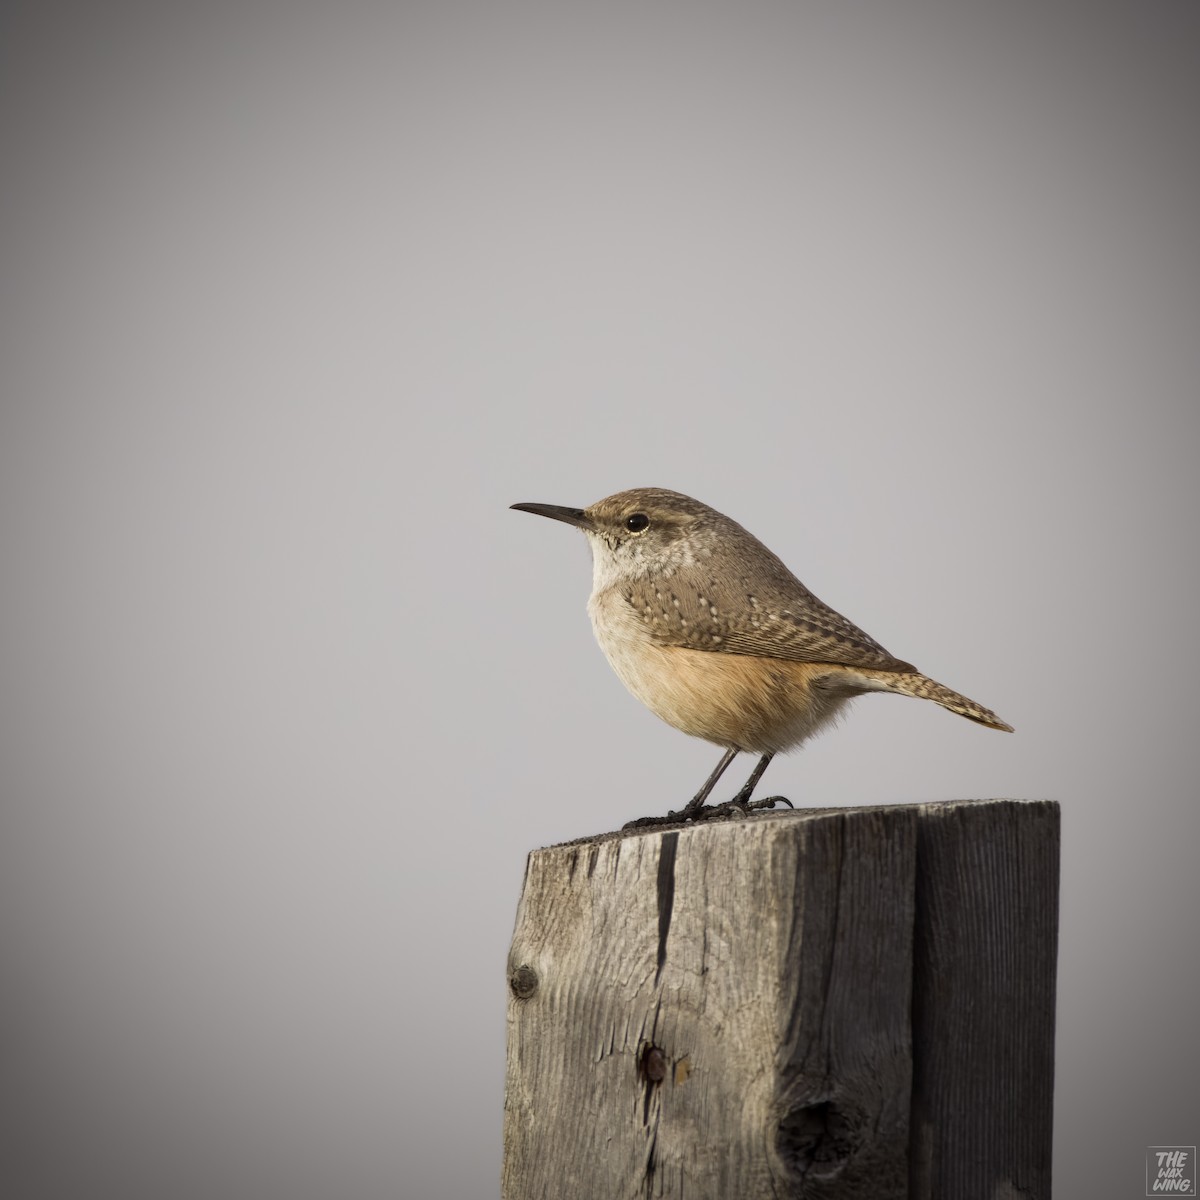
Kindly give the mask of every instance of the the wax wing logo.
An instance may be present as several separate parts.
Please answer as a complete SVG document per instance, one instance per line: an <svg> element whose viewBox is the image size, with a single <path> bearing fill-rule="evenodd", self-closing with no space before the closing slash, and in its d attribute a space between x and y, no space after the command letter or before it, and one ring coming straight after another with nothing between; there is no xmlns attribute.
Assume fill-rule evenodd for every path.
<svg viewBox="0 0 1200 1200"><path fill-rule="evenodd" d="M1146 1196L1167 1195L1197 1197L1197 1188L1195 1167L1196 1157L1196 1146L1183 1147L1151 1147L1147 1149Z"/></svg>

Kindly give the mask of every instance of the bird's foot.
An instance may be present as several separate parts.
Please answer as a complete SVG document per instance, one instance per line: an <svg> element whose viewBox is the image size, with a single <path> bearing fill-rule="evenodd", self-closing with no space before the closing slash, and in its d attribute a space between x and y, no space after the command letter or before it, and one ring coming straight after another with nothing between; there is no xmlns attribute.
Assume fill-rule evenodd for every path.
<svg viewBox="0 0 1200 1200"><path fill-rule="evenodd" d="M734 798L721 804L703 807L691 818L696 821L709 820L742 819L754 812L773 809L778 804L783 804L790 808L794 808L790 800L782 796L774 796L756 800L750 800L737 795Z"/></svg>
<svg viewBox="0 0 1200 1200"><path fill-rule="evenodd" d="M621 827L625 831L659 826L746 818L752 812L773 809L778 803L794 809L790 800L782 796L773 796L753 801L737 797L717 805L706 805L692 810L690 805L679 811L669 811L665 816L649 816L630 821Z"/></svg>
<svg viewBox="0 0 1200 1200"><path fill-rule="evenodd" d="M632 820L622 826L623 831L686 823L692 816L685 811L670 811L662 816L649 816Z"/></svg>

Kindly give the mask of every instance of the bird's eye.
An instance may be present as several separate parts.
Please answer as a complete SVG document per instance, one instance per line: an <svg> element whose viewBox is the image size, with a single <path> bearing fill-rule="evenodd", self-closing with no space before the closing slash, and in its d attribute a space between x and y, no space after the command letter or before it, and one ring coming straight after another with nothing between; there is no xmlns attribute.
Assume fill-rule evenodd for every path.
<svg viewBox="0 0 1200 1200"><path fill-rule="evenodd" d="M625 520L625 526L630 531L636 533L643 531L649 526L650 522L649 518L646 514L638 512L631 515Z"/></svg>

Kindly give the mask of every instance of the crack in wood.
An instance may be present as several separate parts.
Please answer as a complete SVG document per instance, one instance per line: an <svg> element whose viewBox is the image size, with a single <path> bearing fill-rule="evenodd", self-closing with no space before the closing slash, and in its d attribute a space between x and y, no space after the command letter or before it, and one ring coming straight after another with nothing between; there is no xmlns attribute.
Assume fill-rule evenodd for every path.
<svg viewBox="0 0 1200 1200"><path fill-rule="evenodd" d="M671 923L675 892L675 864L679 835L678 831L662 834L657 874L658 935L657 963L655 986L659 984L667 958L667 940Z"/></svg>

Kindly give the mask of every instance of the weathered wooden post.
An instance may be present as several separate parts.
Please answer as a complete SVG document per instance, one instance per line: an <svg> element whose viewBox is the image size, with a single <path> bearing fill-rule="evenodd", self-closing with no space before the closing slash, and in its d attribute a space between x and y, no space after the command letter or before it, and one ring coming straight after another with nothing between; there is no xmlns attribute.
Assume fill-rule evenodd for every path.
<svg viewBox="0 0 1200 1200"><path fill-rule="evenodd" d="M605 1200L649 1196L750 1200L785 1197L958 1200L1049 1197L1059 808L1044 802L987 801L769 814L744 821L608 836L531 853L511 950L503 1200Z"/></svg>

